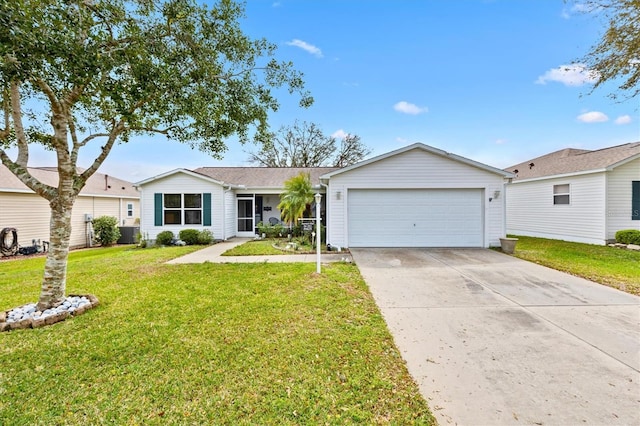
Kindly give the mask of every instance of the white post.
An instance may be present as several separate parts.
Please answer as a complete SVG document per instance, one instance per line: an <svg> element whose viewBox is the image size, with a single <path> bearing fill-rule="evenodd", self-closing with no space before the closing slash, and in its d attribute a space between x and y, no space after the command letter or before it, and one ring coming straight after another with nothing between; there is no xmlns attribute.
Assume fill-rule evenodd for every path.
<svg viewBox="0 0 640 426"><path fill-rule="evenodd" d="M316 239L317 261L317 269L316 271L319 275L321 272L321 231L320 204L322 196L319 192L315 194L316 208Z"/></svg>

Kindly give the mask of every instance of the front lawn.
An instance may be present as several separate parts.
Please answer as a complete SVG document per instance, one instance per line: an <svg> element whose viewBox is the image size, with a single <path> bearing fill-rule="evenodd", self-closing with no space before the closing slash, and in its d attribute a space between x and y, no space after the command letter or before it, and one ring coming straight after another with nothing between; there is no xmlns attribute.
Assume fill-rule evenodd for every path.
<svg viewBox="0 0 640 426"><path fill-rule="evenodd" d="M515 252L516 257L537 263L616 288L635 295L640 295L640 252L609 247L539 238L516 236L518 240Z"/></svg>
<svg viewBox="0 0 640 426"><path fill-rule="evenodd" d="M0 424L433 424L434 420L410 376L374 302L354 264L332 264L324 267L322 276L314 274L314 264L198 264L168 265L163 262L193 250L189 246L140 250L120 247L71 253L67 293L95 294L102 304L80 316L49 327L0 333ZM0 262L0 311L37 300L44 258Z"/></svg>

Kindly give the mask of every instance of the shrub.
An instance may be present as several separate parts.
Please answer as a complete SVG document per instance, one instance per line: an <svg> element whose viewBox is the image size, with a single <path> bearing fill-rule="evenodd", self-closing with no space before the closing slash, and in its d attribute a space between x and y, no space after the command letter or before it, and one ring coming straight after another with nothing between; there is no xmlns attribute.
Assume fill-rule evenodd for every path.
<svg viewBox="0 0 640 426"><path fill-rule="evenodd" d="M172 231L163 231L159 233L156 237L156 244L161 245L171 245L175 237Z"/></svg>
<svg viewBox="0 0 640 426"><path fill-rule="evenodd" d="M184 229L179 232L179 239L183 241L188 245L195 245L199 244L199 236L200 232L198 230L194 229Z"/></svg>
<svg viewBox="0 0 640 426"><path fill-rule="evenodd" d="M268 238L277 238L281 236L285 235L284 226L280 224L273 225L266 223L260 222L257 226L260 235L264 234Z"/></svg>
<svg viewBox="0 0 640 426"><path fill-rule="evenodd" d="M199 232L197 242L199 244L205 245L212 244L214 241L214 237L211 231L207 230L203 230Z"/></svg>
<svg viewBox="0 0 640 426"><path fill-rule="evenodd" d="M121 235L119 228L117 227L118 223L118 219L116 217L108 216L101 216L93 219L92 223L95 234L95 239L103 246L109 246L117 242Z"/></svg>
<svg viewBox="0 0 640 426"><path fill-rule="evenodd" d="M640 230L628 229L626 230L621 230L616 232L615 237L617 242L624 244L633 244L640 245Z"/></svg>

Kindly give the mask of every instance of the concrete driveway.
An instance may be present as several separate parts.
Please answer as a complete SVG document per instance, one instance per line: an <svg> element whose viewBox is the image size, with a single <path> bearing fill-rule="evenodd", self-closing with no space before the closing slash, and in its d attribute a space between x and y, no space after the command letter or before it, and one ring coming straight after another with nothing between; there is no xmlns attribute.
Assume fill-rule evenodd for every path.
<svg viewBox="0 0 640 426"><path fill-rule="evenodd" d="M352 255L372 293L414 378L440 424L479 425L640 425L640 298L582 279L489 250L475 249L351 249Z"/></svg>

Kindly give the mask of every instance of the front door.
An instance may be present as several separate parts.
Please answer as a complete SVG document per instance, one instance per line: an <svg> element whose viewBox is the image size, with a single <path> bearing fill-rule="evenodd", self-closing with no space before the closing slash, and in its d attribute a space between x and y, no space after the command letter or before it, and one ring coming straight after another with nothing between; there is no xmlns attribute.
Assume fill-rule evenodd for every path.
<svg viewBox="0 0 640 426"><path fill-rule="evenodd" d="M240 237L251 237L255 235L254 226L254 200L252 196L251 198L237 198L237 235Z"/></svg>

